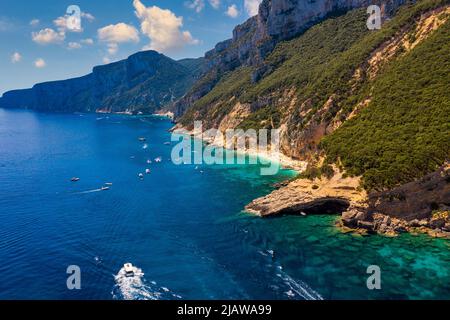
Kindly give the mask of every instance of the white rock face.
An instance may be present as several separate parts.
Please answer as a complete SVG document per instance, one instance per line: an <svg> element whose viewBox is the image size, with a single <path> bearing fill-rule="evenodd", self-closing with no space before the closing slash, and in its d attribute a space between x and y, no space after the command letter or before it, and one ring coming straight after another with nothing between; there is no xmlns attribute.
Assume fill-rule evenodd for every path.
<svg viewBox="0 0 450 320"><path fill-rule="evenodd" d="M381 7L383 15L388 16L406 0L389 0L385 1L379 0L263 0L259 8L259 13L234 29L233 38L219 43L214 49L206 53L205 57L210 68L217 75L234 69L242 65L257 65L260 69L252 76L256 80L267 71L260 64L264 59L274 48L278 42L292 38L304 31L320 20L333 13L343 12L353 9L377 4ZM181 115L194 101L209 92L219 77L205 83L195 91L191 92L177 103L174 110L177 116Z"/></svg>
<svg viewBox="0 0 450 320"><path fill-rule="evenodd" d="M278 41L289 39L297 35L309 27L317 21L332 13L349 10L361 7L367 7L371 5L380 5L384 14L388 15L406 0L390 0L386 1L376 0L264 0L261 4L257 18L257 31L252 39L254 44L266 41L273 43L267 47L271 50Z"/></svg>

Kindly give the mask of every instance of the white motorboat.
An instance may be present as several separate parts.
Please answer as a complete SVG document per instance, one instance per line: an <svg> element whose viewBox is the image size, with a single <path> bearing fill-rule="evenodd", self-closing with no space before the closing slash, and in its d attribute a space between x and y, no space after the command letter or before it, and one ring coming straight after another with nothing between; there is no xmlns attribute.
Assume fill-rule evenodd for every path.
<svg viewBox="0 0 450 320"><path fill-rule="evenodd" d="M134 277L135 273L135 267L130 263L126 263L123 268L124 268L125 273L126 277Z"/></svg>

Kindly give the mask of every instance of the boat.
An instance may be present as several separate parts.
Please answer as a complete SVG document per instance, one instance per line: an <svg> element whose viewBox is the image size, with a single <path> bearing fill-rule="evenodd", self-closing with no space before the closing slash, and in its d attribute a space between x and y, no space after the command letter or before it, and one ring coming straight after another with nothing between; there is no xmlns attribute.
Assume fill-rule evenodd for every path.
<svg viewBox="0 0 450 320"><path fill-rule="evenodd" d="M162 158L160 157L156 158L155 159L156 164L157 163L161 163L162 162Z"/></svg>
<svg viewBox="0 0 450 320"><path fill-rule="evenodd" d="M126 277L134 277L135 273L135 269L133 265L130 263L126 263L123 268L124 268L125 273Z"/></svg>
<svg viewBox="0 0 450 320"><path fill-rule="evenodd" d="M141 137L137 139L141 142L145 142L146 140L146 138L145 137Z"/></svg>
<svg viewBox="0 0 450 320"><path fill-rule="evenodd" d="M105 186L112 186L114 184L112 183L105 183Z"/></svg>
<svg viewBox="0 0 450 320"><path fill-rule="evenodd" d="M110 190L110 188L105 186L104 186L99 190L104 191Z"/></svg>
<svg viewBox="0 0 450 320"><path fill-rule="evenodd" d="M74 177L70 180L73 182L78 182L80 179L81 178L75 177Z"/></svg>
<svg viewBox="0 0 450 320"><path fill-rule="evenodd" d="M151 170L150 169L146 169L145 173L148 174L152 173L151 172Z"/></svg>
<svg viewBox="0 0 450 320"><path fill-rule="evenodd" d="M164 145L171 145L171 142L165 142Z"/></svg>
<svg viewBox="0 0 450 320"><path fill-rule="evenodd" d="M139 178L143 179L144 178L144 174L143 173L139 173L138 177L139 175Z"/></svg>
<svg viewBox="0 0 450 320"><path fill-rule="evenodd" d="M146 164L151 164L153 162L150 160L145 161L148 163Z"/></svg>

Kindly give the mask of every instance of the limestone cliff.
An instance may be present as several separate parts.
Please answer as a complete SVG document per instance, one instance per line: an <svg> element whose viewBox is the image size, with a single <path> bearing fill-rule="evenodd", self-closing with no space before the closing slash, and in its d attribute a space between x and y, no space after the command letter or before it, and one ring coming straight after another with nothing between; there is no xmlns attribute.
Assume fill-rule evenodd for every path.
<svg viewBox="0 0 450 320"><path fill-rule="evenodd" d="M174 107L175 114L180 117L192 104L211 90L225 72L233 70L241 66L256 66L251 79L255 82L271 71L271 67L265 64L264 60L280 41L288 40L297 36L319 21L329 16L337 15L352 9L372 5L377 5L381 7L383 16L388 17L402 4L407 0L389 0L385 1L379 0L263 0L260 6L258 15L248 20L234 29L232 39L218 43L214 49L206 53L205 57L209 71L186 96L179 100Z"/></svg>
<svg viewBox="0 0 450 320"><path fill-rule="evenodd" d="M384 230L390 232L401 227L383 227L386 215L393 226L407 225L410 215L415 216L423 225L431 223L433 207L446 207L448 202L448 179L441 180L435 198L429 195L425 186L403 189L408 202L388 202L389 196L384 197L374 211L368 211L369 200L417 181L439 169L450 156L450 98L448 68L450 25L450 2L446 0L426 0L404 4L395 10L399 2L386 3L384 12L390 19L384 19L381 30L369 31L366 26L367 16L365 8L346 11L342 2L342 10L332 11L333 15L315 16L309 20L300 18L306 11L288 7L296 1L264 1L258 15L236 30L233 39L220 44L207 58L213 70L181 100L193 102L179 120L179 125L189 129L194 120L202 120L205 128L281 129L281 151L288 156L309 162L308 174L313 180L298 180L266 197L256 200L246 208L263 216L276 214L307 213L331 210L344 211L344 217L354 222L353 226L373 231ZM336 177L320 180L320 171L334 165ZM367 199L355 205L352 196L361 192L369 193ZM352 188L347 190L335 179L343 181ZM319 1L311 7L313 13L316 5L328 3ZM299 20L310 22L315 25L302 24ZM358 187L346 180L358 181ZM276 47L264 51L271 43Z"/></svg>

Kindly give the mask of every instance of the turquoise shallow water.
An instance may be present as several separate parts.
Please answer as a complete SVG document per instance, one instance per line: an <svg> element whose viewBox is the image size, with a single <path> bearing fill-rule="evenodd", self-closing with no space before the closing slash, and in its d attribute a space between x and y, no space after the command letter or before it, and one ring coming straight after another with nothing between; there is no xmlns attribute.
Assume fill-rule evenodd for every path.
<svg viewBox="0 0 450 320"><path fill-rule="evenodd" d="M291 171L283 171L275 177L260 176L259 167L251 165L229 166L201 166L196 170L195 165L174 166L169 160L171 147L163 143L170 140L168 121L156 118L139 118L116 116L39 114L21 111L0 110L0 262L0 272L5 275L0 284L0 299L319 299L450 299L450 247L448 241L421 236L403 235L397 238L363 237L340 233L334 226L336 216L287 217L262 219L243 213L242 208L254 198L271 192L273 183L293 176ZM370 292L366 286L366 268L370 265L380 265L383 289ZM82 290L70 292L66 286L66 268L70 265L80 265ZM123 264L129 261L142 269L144 275L134 283L128 283L117 275ZM141 182L136 175L149 167L153 172ZM102 192L94 191L107 182L113 182L111 190ZM163 158L162 163L146 165L146 159ZM141 135L148 138L146 150L138 139ZM74 176L82 178L77 184L68 181Z"/></svg>

